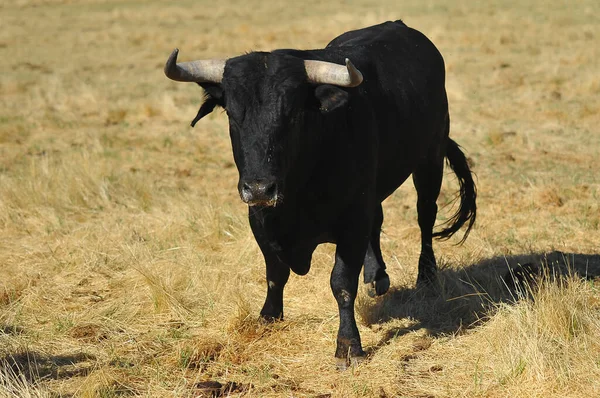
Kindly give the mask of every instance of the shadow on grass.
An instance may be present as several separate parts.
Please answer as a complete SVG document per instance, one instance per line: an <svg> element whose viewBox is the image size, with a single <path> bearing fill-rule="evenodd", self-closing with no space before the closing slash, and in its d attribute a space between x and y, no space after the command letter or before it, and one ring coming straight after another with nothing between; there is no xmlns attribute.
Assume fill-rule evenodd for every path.
<svg viewBox="0 0 600 398"><path fill-rule="evenodd" d="M10 369L11 373L18 375L23 375L28 382L34 382L40 379L52 379L57 380L80 376L85 376L92 370L93 366L92 362L96 359L93 355L82 353L63 355L48 356L31 351L9 354L0 358L0 367Z"/></svg>
<svg viewBox="0 0 600 398"><path fill-rule="evenodd" d="M24 333L24 329L18 326L10 325L0 325L0 334L13 335L20 335Z"/></svg>
<svg viewBox="0 0 600 398"><path fill-rule="evenodd" d="M371 349L375 350L394 338L418 330L425 328L431 336L459 333L484 321L494 307L501 303L510 303L530 296L532 289L540 279L554 281L563 280L569 277L592 279L600 277L600 254L593 255L566 253L556 251L550 253L494 257L459 269L452 269L442 266L439 271L437 283L427 287L407 287L391 288L387 294L374 300L369 298L362 301L356 310L364 323L369 326L386 324L395 319L409 319L414 322L409 327L394 327L388 330L383 338Z"/></svg>

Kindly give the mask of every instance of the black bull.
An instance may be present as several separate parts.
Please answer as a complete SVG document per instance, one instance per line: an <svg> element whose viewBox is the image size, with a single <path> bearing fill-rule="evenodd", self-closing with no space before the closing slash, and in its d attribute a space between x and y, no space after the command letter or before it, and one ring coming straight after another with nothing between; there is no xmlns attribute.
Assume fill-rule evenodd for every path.
<svg viewBox="0 0 600 398"><path fill-rule="evenodd" d="M249 204L249 223L266 262L267 296L260 316L269 320L283 318L283 291L291 270L302 276L309 271L312 255L317 245L327 242L336 243L335 263L330 278L331 289L338 305L340 321L335 355L342 367L364 356L354 314L359 275L364 263L364 283L370 283L379 296L389 289L389 280L380 248L380 233L383 220L382 202L412 174L418 196L417 205L421 244L417 283L428 283L435 279L437 268L432 246L432 237L448 238L467 223L466 237L476 218L476 189L466 158L456 143L449 138L449 121L444 62L436 47L422 34L399 20L345 33L335 39L324 49L306 51L285 49L268 52L254 52L226 60L205 60L176 64L177 49L164 67L167 76L177 81L195 81L206 90L206 99L192 125L219 105L228 113L234 158L239 172L238 190L243 201ZM437 210L436 202L442 181L445 158L460 182L460 206L441 231L433 233Z"/></svg>

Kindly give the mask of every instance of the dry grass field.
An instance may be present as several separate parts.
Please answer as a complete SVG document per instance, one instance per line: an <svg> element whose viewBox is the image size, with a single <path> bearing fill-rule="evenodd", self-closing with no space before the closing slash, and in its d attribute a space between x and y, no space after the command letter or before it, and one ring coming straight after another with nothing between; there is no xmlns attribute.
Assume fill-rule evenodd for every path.
<svg viewBox="0 0 600 398"><path fill-rule="evenodd" d="M198 396L307 397L600 397L600 283L593 278L600 275L600 5L597 0L466 1L414 0L280 1L2 0L0 8L0 397L194 397ZM188 127L203 98L198 86L166 80L161 69L173 47L180 47L182 60L236 55L250 50L321 47L344 31L398 18L428 35L445 56L453 138L464 147L477 176L479 207L477 225L464 245L456 246L457 239L433 244L442 267L438 286L423 291L415 288L419 243L414 189L410 181L386 201L382 245L393 286L386 296L372 300L361 287L357 307L359 327L369 360L345 372L336 371L333 358L338 321L336 305L328 286L334 248L325 244L314 254L312 271L305 277L292 276L285 292L286 320L268 326L257 318L266 292L263 260L246 222L246 206L239 200L225 114L216 111L193 128ZM450 202L458 186L449 171L439 201L441 207ZM509 278L531 263L543 275L534 281ZM446 206L437 217L440 222L453 212Z"/></svg>

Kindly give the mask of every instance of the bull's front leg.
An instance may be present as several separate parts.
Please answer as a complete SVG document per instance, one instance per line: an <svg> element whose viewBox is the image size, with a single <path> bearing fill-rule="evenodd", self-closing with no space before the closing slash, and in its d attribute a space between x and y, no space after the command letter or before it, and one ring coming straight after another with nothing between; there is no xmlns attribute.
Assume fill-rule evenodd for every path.
<svg viewBox="0 0 600 398"><path fill-rule="evenodd" d="M351 365L361 362L366 355L362 349L360 337L355 318L354 307L358 286L359 276L366 250L366 241L364 245L356 245L340 244L338 241L334 267L332 271L330 282L332 291L338 305L340 322L337 338L337 346L335 354L337 367L342 370Z"/></svg>
<svg viewBox="0 0 600 398"><path fill-rule="evenodd" d="M283 319L283 291L290 274L290 268L284 264L275 256L265 255L266 269L267 291L266 299L260 314L264 320L269 321L279 320Z"/></svg>
<svg viewBox="0 0 600 398"><path fill-rule="evenodd" d="M290 274L290 267L281 260L279 244L272 239L268 231L269 226L267 218L268 212L264 209L257 209L251 206L249 209L249 220L252 231L264 257L266 268L267 293L264 305L260 313L261 317L266 321L283 320L283 291Z"/></svg>

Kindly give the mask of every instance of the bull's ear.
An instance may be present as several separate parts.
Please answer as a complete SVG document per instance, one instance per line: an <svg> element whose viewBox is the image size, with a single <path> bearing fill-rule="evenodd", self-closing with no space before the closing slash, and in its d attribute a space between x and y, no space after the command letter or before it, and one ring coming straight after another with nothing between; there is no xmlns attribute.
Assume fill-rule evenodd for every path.
<svg viewBox="0 0 600 398"><path fill-rule="evenodd" d="M342 89L338 87L331 85L319 85L315 90L315 95L320 105L320 111L324 114L331 112L344 106L348 103L348 93Z"/></svg>
<svg viewBox="0 0 600 398"><path fill-rule="evenodd" d="M216 83L196 83L203 88L207 96L209 96L218 101L219 101L223 100L224 96L224 92L222 87L220 84ZM221 104L218 105L222 106Z"/></svg>
<svg viewBox="0 0 600 398"><path fill-rule="evenodd" d="M224 95L222 87L218 84L212 83L198 83L205 91L205 101L201 106L196 116L191 123L191 126L194 127L197 122L202 118L213 111L216 106L224 107Z"/></svg>

